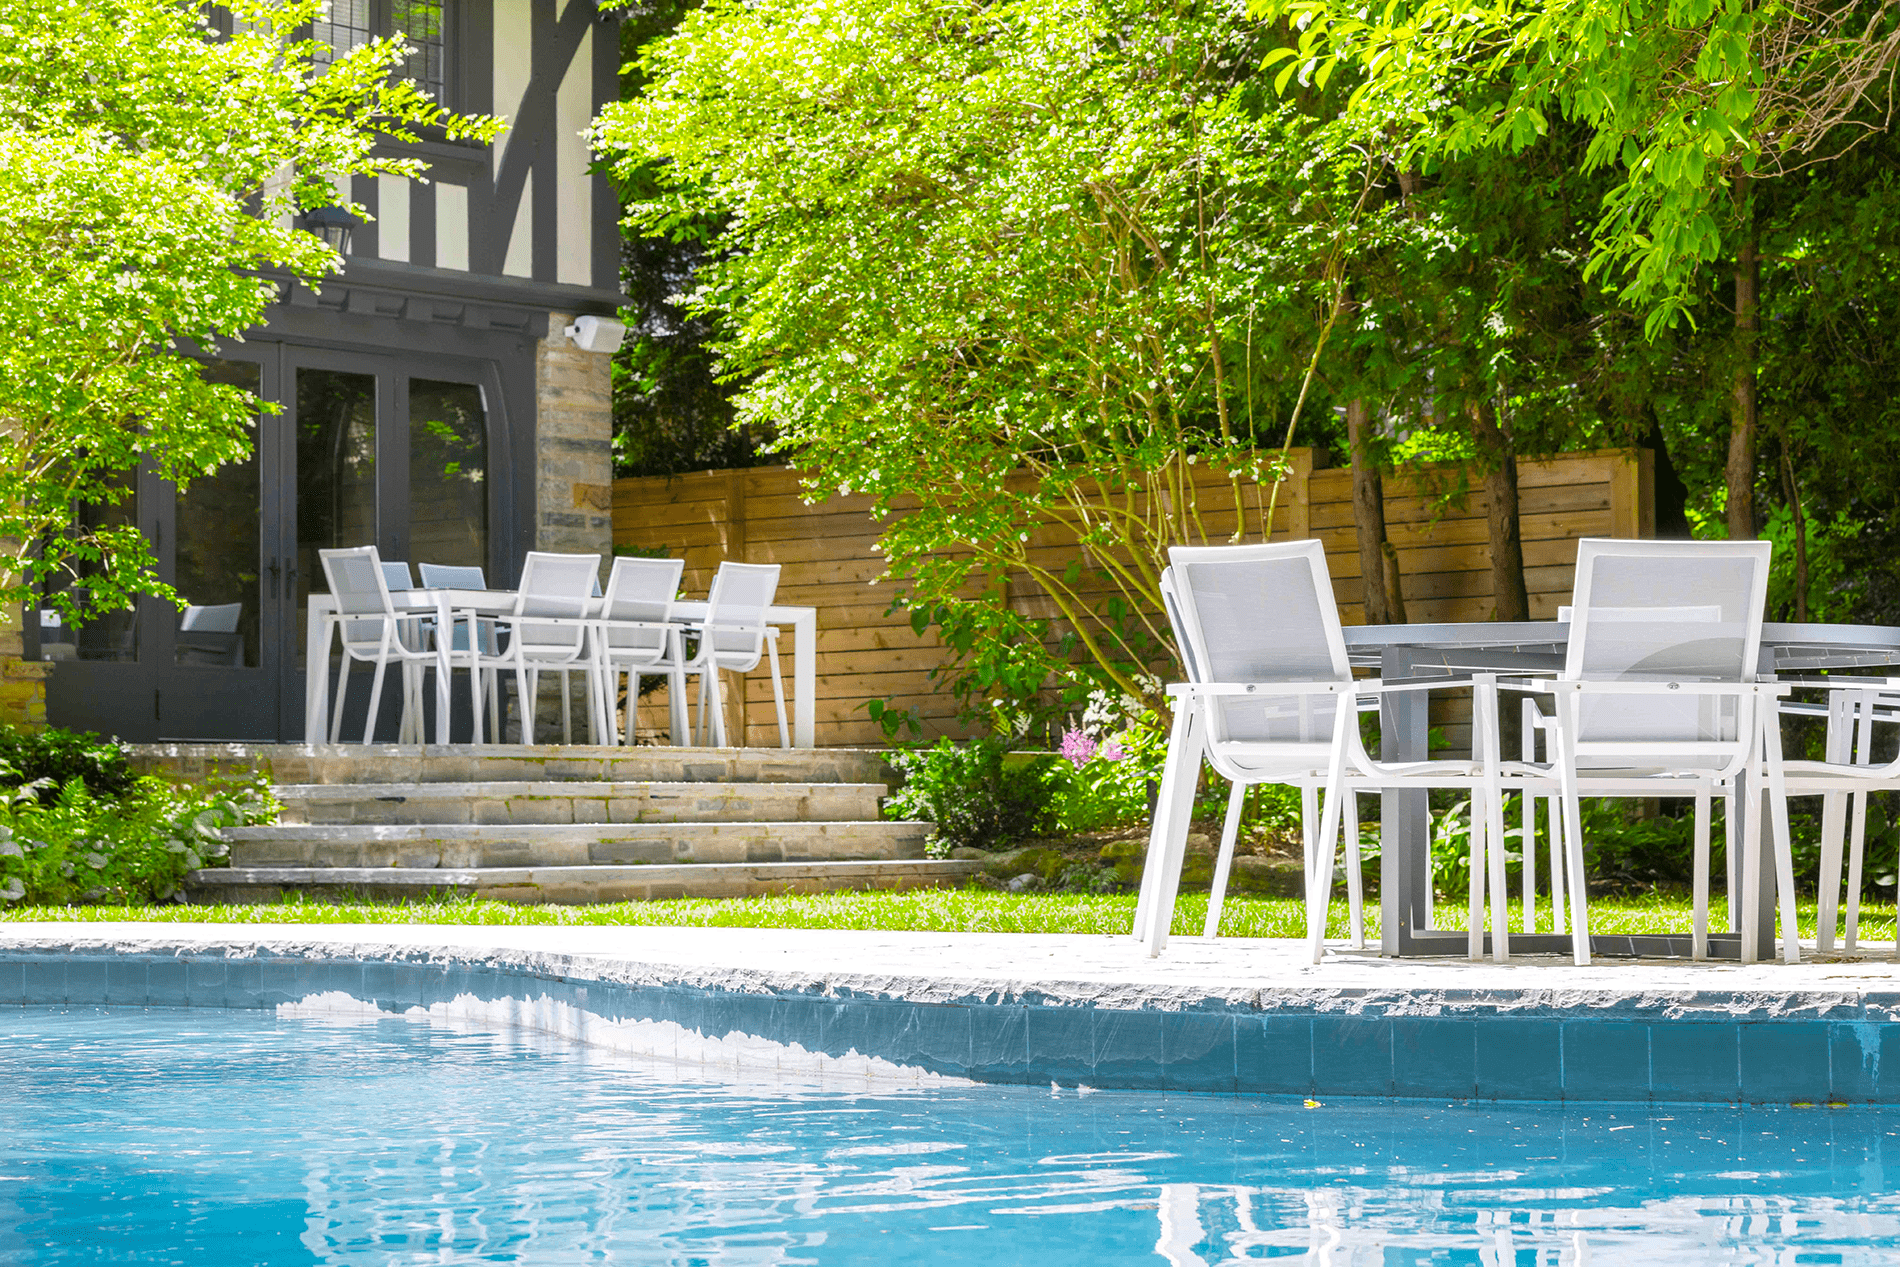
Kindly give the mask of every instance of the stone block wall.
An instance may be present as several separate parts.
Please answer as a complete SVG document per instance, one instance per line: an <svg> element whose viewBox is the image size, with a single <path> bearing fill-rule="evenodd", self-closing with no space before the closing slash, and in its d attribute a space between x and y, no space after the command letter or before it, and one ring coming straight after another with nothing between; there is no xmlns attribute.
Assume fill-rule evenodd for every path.
<svg viewBox="0 0 1900 1267"><path fill-rule="evenodd" d="M610 557L612 547L611 358L605 354L580 350L562 332L573 316L557 313L549 316L549 331L536 348L537 425L536 550L597 553Z"/></svg>
<svg viewBox="0 0 1900 1267"><path fill-rule="evenodd" d="M0 724L38 728L46 725L46 677L51 668L50 663L24 660L24 643L18 612L8 609L0 619Z"/></svg>
<svg viewBox="0 0 1900 1267"><path fill-rule="evenodd" d="M582 350L562 332L574 319L571 314L551 313L548 332L536 348L536 494L534 548L541 551L601 554L603 585L612 555L612 453L611 356ZM537 716L543 738L559 739L561 673L543 673L538 687ZM568 675L573 736L577 742L589 742L585 677L577 673Z"/></svg>

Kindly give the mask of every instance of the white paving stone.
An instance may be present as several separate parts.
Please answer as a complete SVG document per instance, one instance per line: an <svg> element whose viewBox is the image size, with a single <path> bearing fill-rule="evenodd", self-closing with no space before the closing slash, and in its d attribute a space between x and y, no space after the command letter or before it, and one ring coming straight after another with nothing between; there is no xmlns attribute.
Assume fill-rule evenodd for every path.
<svg viewBox="0 0 1900 1267"><path fill-rule="evenodd" d="M1279 940L1175 938L1160 959L1148 959L1131 937L608 926L297 925L21 922L0 925L0 952L224 954L482 962L562 976L643 984L678 983L704 988L867 994L920 1001L1088 1003L1111 1008L1296 1007L1321 1011L1432 1015L1470 1009L1590 1012L1631 1007L1673 1015L1777 1016L1834 1012L1865 1003L1900 1005L1896 965L1884 956L1791 965L1602 960L1586 969L1549 957L1502 966L1451 959L1393 961L1341 949L1317 966L1304 962L1303 943Z"/></svg>

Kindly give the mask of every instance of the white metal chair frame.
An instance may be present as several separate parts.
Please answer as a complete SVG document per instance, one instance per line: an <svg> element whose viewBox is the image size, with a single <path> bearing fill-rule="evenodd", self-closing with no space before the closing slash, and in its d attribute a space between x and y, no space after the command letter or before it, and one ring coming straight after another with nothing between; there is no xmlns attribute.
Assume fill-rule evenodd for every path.
<svg viewBox="0 0 1900 1267"><path fill-rule="evenodd" d="M590 708L599 691L591 649L591 589L598 579L599 555L528 552L512 612L491 617L498 636L505 635L505 644L490 654L478 649L467 653L469 664L478 669L513 670L516 684L521 744L533 744L538 683L540 672L580 669L588 675ZM547 590L535 585L551 569L562 582L579 580L584 573L591 577L586 586L561 584ZM470 648L481 647L476 617L468 612ZM471 676L477 717L481 711L481 673ZM598 732L601 720L597 713L590 720ZM559 575L571 571L572 577Z"/></svg>
<svg viewBox="0 0 1900 1267"><path fill-rule="evenodd" d="M1784 761L1787 796L1823 795L1822 844L1819 867L1816 949L1831 953L1842 914L1841 901L1843 852L1847 854L1844 949L1851 952L1858 950L1867 799L1870 792L1900 789L1900 757L1875 764L1872 752L1876 725L1900 722L1900 679L1840 678L1788 682L1788 686L1819 687L1830 692L1823 710L1829 724L1824 760ZM1793 714L1815 712L1812 705L1785 704L1782 711ZM1894 957L1900 960L1900 937L1897 933Z"/></svg>
<svg viewBox="0 0 1900 1267"><path fill-rule="evenodd" d="M1785 798L1775 711L1761 702L1787 692L1786 685L1754 682L1771 546L1765 542L1659 542L1585 539L1579 549L1566 667L1558 679L1511 681L1505 688L1554 696L1549 766L1522 764L1504 767L1526 790L1547 788L1554 774L1557 785L1574 963L1589 964L1588 902L1580 811L1581 797L1695 797L1693 958L1707 958L1711 802L1718 793L1732 800L1739 775L1757 776L1769 792L1785 959L1798 962ZM1667 625L1670 608L1661 605L1628 609L1591 606L1595 562L1600 558L1642 558L1662 564L1689 556L1752 560L1750 592L1739 599L1743 633L1732 665L1689 666L1615 678L1587 676L1591 625L1641 618L1649 625ZM1585 700L1606 698L1734 701L1734 736L1685 738L1667 734L1586 739ZM1759 871L1745 866L1741 873L1741 910L1752 911L1759 898ZM1752 859L1760 848L1761 814L1747 814L1742 850ZM1743 960L1752 961L1759 953L1754 920L1741 921ZM1691 633L1698 631L1697 617L1682 624ZM1731 923L1735 919L1731 878Z"/></svg>
<svg viewBox="0 0 1900 1267"><path fill-rule="evenodd" d="M763 653L769 654L770 673L782 749L791 747L777 645L779 630L765 620L764 612L774 598L781 566L727 562L721 563L709 592L707 614L703 620L682 622L683 630L698 637L697 647L682 661L682 670L700 675L697 742L706 741L710 721L711 743L716 747L726 747L727 737L719 676L721 669L747 674L756 668ZM734 619L729 615L732 585L748 577L765 583L765 593L756 603L757 615L750 619ZM727 639L739 641L738 647L718 645ZM749 599L741 605L750 609L756 605Z"/></svg>
<svg viewBox="0 0 1900 1267"><path fill-rule="evenodd" d="M452 662L466 663L471 647L489 655L500 651L499 636L493 619L466 612L450 612L450 653ZM418 565L422 587L426 589L466 589L484 591L488 588L484 569L473 565L447 565L424 562ZM479 701L486 697L490 732L496 742L500 741L502 724L497 669L480 670L485 679L480 691L472 691L472 697L478 704L472 716L473 742L481 743L481 713ZM436 621L425 620L425 628L431 636L437 636Z"/></svg>
<svg viewBox="0 0 1900 1267"><path fill-rule="evenodd" d="M393 659L401 666L404 694L401 736L405 741L420 724L419 669L424 662L434 663L435 652L421 645L415 634L416 618L395 612L389 582L392 565L381 562L375 546L319 550L319 556L337 606L325 619L341 642L344 654L335 689L329 738L332 744L339 742L351 662L375 663L362 743L372 743L386 668ZM367 588L350 590L338 583L338 567L359 561L367 561L376 586L373 601ZM312 666L311 671L327 671L327 666ZM406 579L407 567L400 565Z"/></svg>
<svg viewBox="0 0 1900 1267"><path fill-rule="evenodd" d="M669 705L674 710L676 738L684 707L686 667L683 652L683 627L671 618L684 566L683 559L617 558L609 577L598 618L590 625L597 676L596 715L604 721L605 743L618 746L624 740L617 721L616 697L621 673L629 674L628 718L624 738L632 739L641 676L646 673L663 674L669 678Z"/></svg>
<svg viewBox="0 0 1900 1267"><path fill-rule="evenodd" d="M1197 603L1176 569L1211 563L1305 562L1324 648L1307 649L1329 663L1329 676L1321 680L1241 682L1189 681L1166 688L1176 702L1167 764L1156 808L1133 933L1153 957L1165 946L1176 900L1200 756L1238 786L1264 781L1325 789L1318 834L1307 833L1307 941L1314 963L1321 959L1338 839L1348 800L1359 793L1396 787L1469 789L1474 803L1468 954L1483 955L1485 888L1491 892L1494 958L1508 958L1509 936L1505 906L1499 764L1484 748L1495 748L1495 691L1474 692L1474 738L1478 760L1387 763L1371 758L1359 735L1359 707L1394 692L1465 687L1469 682L1461 677L1390 683L1352 679L1321 542L1310 540L1262 545L1174 548L1163 594L1170 596L1170 615L1185 638L1183 664L1194 675L1215 664L1204 638ZM1223 739L1222 703L1247 697L1297 702L1302 718L1330 697L1333 722L1327 742ZM1231 796L1222 862L1229 860L1239 794Z"/></svg>

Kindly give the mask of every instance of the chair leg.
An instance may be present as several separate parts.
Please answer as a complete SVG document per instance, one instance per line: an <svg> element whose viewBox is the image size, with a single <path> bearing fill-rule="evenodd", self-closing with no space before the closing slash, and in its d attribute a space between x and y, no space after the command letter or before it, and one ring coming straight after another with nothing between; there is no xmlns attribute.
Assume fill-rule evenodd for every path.
<svg viewBox="0 0 1900 1267"><path fill-rule="evenodd" d="M1779 914L1782 930L1783 961L1789 964L1800 963L1800 947L1795 901L1790 829L1778 714L1769 701L1762 706L1765 751L1767 755L1768 786Z"/></svg>
<svg viewBox="0 0 1900 1267"><path fill-rule="evenodd" d="M369 745L372 741L377 719L380 697L387 666L387 659L379 655L374 672L365 723L363 745Z"/></svg>
<svg viewBox="0 0 1900 1267"><path fill-rule="evenodd" d="M1710 879L1710 849L1712 800L1710 789L1703 787L1698 789L1695 800L1694 849L1692 868L1693 904L1692 960L1706 960L1708 952L1708 910Z"/></svg>
<svg viewBox="0 0 1900 1267"><path fill-rule="evenodd" d="M782 749L789 749L792 745L787 719L776 637L768 636L765 640L769 657L771 680L777 716L777 720Z"/></svg>
<svg viewBox="0 0 1900 1267"><path fill-rule="evenodd" d="M1348 700L1335 710L1335 723L1319 834L1323 843L1310 864L1308 894L1308 947L1312 963L1322 962L1329 910L1332 876L1341 820L1341 802L1344 791L1345 758L1350 727L1358 725L1358 713Z"/></svg>
<svg viewBox="0 0 1900 1267"><path fill-rule="evenodd" d="M1580 791L1571 742L1578 729L1576 699L1559 696L1557 702L1560 724L1557 736L1557 762L1560 772L1560 810L1563 820L1565 875L1570 901L1570 930L1574 965L1589 966L1591 956L1587 903L1587 881L1583 860L1583 837L1580 818Z"/></svg>
<svg viewBox="0 0 1900 1267"><path fill-rule="evenodd" d="M1317 831L1319 816L1318 788L1314 786L1302 786L1301 791L1301 827L1302 855L1305 882L1310 887L1314 881L1314 868L1318 844Z"/></svg>
<svg viewBox="0 0 1900 1267"><path fill-rule="evenodd" d="M523 664L517 663L515 672L517 696L516 701L518 716L518 741L525 746L534 742L536 692L539 684L535 679L538 675L530 673Z"/></svg>
<svg viewBox="0 0 1900 1267"><path fill-rule="evenodd" d="M1150 838L1132 931L1150 958L1157 957L1166 944L1172 922L1194 790L1203 757L1204 739L1196 707L1189 701L1177 700L1159 792L1151 823Z"/></svg>
<svg viewBox="0 0 1900 1267"><path fill-rule="evenodd" d="M1352 945L1353 950L1365 950L1365 931L1362 860L1356 790L1346 790L1342 806L1347 864L1347 879Z"/></svg>
<svg viewBox="0 0 1900 1267"><path fill-rule="evenodd" d="M1224 896L1229 879L1231 864L1236 845L1238 827L1248 784L1236 781L1231 787L1229 804L1224 824L1220 848L1212 881L1203 935L1209 938L1217 936Z"/></svg>
<svg viewBox="0 0 1900 1267"><path fill-rule="evenodd" d="M569 671L564 668L559 671L561 706L562 743L569 746L572 742L571 731L571 699Z"/></svg>
<svg viewBox="0 0 1900 1267"><path fill-rule="evenodd" d="M1509 898L1501 773L1501 731L1495 677L1485 674L1478 677L1473 696L1479 704L1478 715L1484 725L1483 738L1485 759L1483 773L1489 884L1490 890L1492 959L1496 964L1508 962L1510 954L1510 933L1508 919Z"/></svg>
<svg viewBox="0 0 1900 1267"><path fill-rule="evenodd" d="M483 742L483 671L472 661L469 668L470 682L471 722L471 742L479 747ZM492 728L489 732L491 739L496 738L496 733Z"/></svg>
<svg viewBox="0 0 1900 1267"><path fill-rule="evenodd" d="M1861 890L1864 879L1864 847L1867 792L1854 792L1850 803L1851 827L1846 898L1844 949L1851 954L1858 949L1858 926Z"/></svg>
<svg viewBox="0 0 1900 1267"><path fill-rule="evenodd" d="M1564 838L1559 798L1541 798L1544 803L1544 818L1548 826L1548 856L1550 871L1552 930L1553 934L1562 934L1568 927L1565 888L1566 879Z"/></svg>
<svg viewBox="0 0 1900 1267"><path fill-rule="evenodd" d="M1537 798L1527 791L1521 795L1521 926L1526 935L1537 932L1536 850Z"/></svg>
<svg viewBox="0 0 1900 1267"><path fill-rule="evenodd" d="M1482 791L1474 788L1468 804L1468 868L1469 874L1467 928L1467 958L1474 962L1482 959L1485 928L1485 887L1488 868L1487 844L1488 816L1482 805Z"/></svg>
<svg viewBox="0 0 1900 1267"><path fill-rule="evenodd" d="M1839 916L1840 894L1842 884L1843 854L1847 809L1847 796L1841 793L1823 794L1821 846L1817 880L1817 905L1816 950L1823 953L1832 951Z"/></svg>
<svg viewBox="0 0 1900 1267"><path fill-rule="evenodd" d="M352 659L346 650L339 665L333 703L329 740L330 744L335 745L339 743L342 717L347 694L347 688ZM314 667L312 671L323 671Z"/></svg>
<svg viewBox="0 0 1900 1267"><path fill-rule="evenodd" d="M1738 887L1738 858L1736 832L1736 812L1738 804L1738 788L1732 784L1724 796L1725 877L1727 912L1726 931L1733 933L1738 931L1739 892Z"/></svg>

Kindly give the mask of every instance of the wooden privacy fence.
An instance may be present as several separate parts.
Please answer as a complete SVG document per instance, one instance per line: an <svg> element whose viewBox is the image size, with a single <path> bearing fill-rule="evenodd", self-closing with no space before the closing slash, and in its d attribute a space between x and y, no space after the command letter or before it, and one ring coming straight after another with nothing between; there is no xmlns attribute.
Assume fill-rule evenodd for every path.
<svg viewBox="0 0 1900 1267"><path fill-rule="evenodd" d="M882 746L885 738L863 707L871 698L918 710L926 736L967 733L955 720L956 701L927 677L947 656L933 637L914 634L906 613L888 611L897 583L879 582L886 565L874 546L882 531L866 496L838 496L807 506L794 469L767 467L615 481L613 509L614 544L684 557L686 595L702 598L721 559L782 565L778 602L818 607L817 741L820 746ZM1520 461L1520 525L1532 617L1549 620L1568 599L1578 538L1653 535L1651 456L1641 449L1571 453L1543 462ZM1455 467L1426 467L1386 477L1387 536L1397 550L1407 614L1411 621L1477 621L1492 612L1485 498L1475 487L1461 503L1446 497L1461 475ZM1361 576L1348 469L1316 468L1312 451L1295 450L1292 474L1279 490L1275 539L1315 536L1324 541L1343 622L1363 622ZM729 727L743 720L746 744L777 743L772 694L762 669L734 692ZM1203 471L1198 492L1210 534L1232 531L1232 491L1222 476ZM1033 616L1055 616L1052 603L1032 586L1012 582L1008 601ZM647 697L638 726L648 736L664 730L664 693ZM1075 546L1045 534L1032 542L1032 552L1053 561L1074 555ZM1259 490L1242 485L1249 504Z"/></svg>

